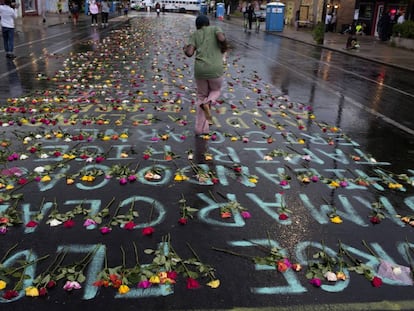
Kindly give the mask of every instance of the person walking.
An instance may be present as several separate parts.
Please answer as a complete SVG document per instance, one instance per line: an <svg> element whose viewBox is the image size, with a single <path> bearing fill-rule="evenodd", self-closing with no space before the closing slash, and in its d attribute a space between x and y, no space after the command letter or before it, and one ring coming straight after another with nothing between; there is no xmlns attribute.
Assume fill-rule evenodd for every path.
<svg viewBox="0 0 414 311"><path fill-rule="evenodd" d="M4 47L6 53L6 57L12 59L16 57L13 52L14 48L14 38L15 20L17 17L17 6L12 4L11 0L5 0L3 5L0 5L0 14Z"/></svg>
<svg viewBox="0 0 414 311"><path fill-rule="evenodd" d="M244 18L247 18L248 22L248 26L251 31L252 28L252 23L255 15L253 5L251 4L249 4L244 14Z"/></svg>
<svg viewBox="0 0 414 311"><path fill-rule="evenodd" d="M108 4L107 0L102 0L101 5L101 19L102 27L106 27L108 24L108 18L110 9Z"/></svg>
<svg viewBox="0 0 414 311"><path fill-rule="evenodd" d="M79 6L77 2L76 1L72 1L71 3L70 1L69 7L71 14L73 25L77 25L77 24L79 17Z"/></svg>
<svg viewBox="0 0 414 311"><path fill-rule="evenodd" d="M98 26L98 19L99 9L98 5L95 0L91 0L93 1L89 2L89 9L91 16L91 26Z"/></svg>
<svg viewBox="0 0 414 311"><path fill-rule="evenodd" d="M209 18L205 15L199 15L196 19L196 31L189 36L188 43L183 48L185 55L191 58L195 53L194 72L194 76L196 81L197 95L196 109L195 134L202 134L209 133L209 126L213 124L211 113L211 106L220 97L223 80L224 69L223 60L223 54L227 49L227 42L224 34L221 28L217 26L210 26Z"/></svg>

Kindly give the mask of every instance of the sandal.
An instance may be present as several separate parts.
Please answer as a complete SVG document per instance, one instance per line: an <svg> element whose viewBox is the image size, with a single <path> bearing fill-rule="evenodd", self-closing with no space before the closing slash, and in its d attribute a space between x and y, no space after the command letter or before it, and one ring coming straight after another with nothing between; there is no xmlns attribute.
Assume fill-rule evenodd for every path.
<svg viewBox="0 0 414 311"><path fill-rule="evenodd" d="M200 108L204 111L207 122L208 120L209 125L213 125L214 123L212 119L211 112L211 102L207 103L205 103L200 105Z"/></svg>

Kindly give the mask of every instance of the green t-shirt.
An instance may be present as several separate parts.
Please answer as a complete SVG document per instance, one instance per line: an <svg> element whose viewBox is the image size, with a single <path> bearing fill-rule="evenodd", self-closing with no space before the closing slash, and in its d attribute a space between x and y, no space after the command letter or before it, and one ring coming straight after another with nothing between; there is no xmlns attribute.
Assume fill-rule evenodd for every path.
<svg viewBox="0 0 414 311"><path fill-rule="evenodd" d="M197 30L190 36L188 44L194 46L196 50L195 54L194 75L196 79L209 79L221 77L224 73L223 64L223 57L217 40L216 33L223 32L219 26L205 26Z"/></svg>

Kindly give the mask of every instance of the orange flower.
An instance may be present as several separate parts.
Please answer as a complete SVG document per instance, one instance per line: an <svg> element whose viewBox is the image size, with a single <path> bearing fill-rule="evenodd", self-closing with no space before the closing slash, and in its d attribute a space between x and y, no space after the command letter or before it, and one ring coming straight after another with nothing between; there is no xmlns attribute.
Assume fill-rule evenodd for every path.
<svg viewBox="0 0 414 311"><path fill-rule="evenodd" d="M231 212L222 212L221 214L221 218L226 219L227 218L231 218L232 216Z"/></svg>
<svg viewBox="0 0 414 311"><path fill-rule="evenodd" d="M277 262L277 268L279 272L284 272L288 269L288 265L282 260L281 260Z"/></svg>

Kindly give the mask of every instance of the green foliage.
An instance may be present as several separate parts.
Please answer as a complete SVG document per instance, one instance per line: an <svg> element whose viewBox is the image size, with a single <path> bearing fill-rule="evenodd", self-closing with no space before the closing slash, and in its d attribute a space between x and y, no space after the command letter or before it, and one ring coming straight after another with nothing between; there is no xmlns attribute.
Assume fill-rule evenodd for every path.
<svg viewBox="0 0 414 311"><path fill-rule="evenodd" d="M317 24L312 31L312 36L314 40L317 44L323 44L324 37L325 31L325 26L322 22L318 22Z"/></svg>
<svg viewBox="0 0 414 311"><path fill-rule="evenodd" d="M414 38L414 21L408 20L401 24L395 24L393 27L393 36L398 36L404 38Z"/></svg>

